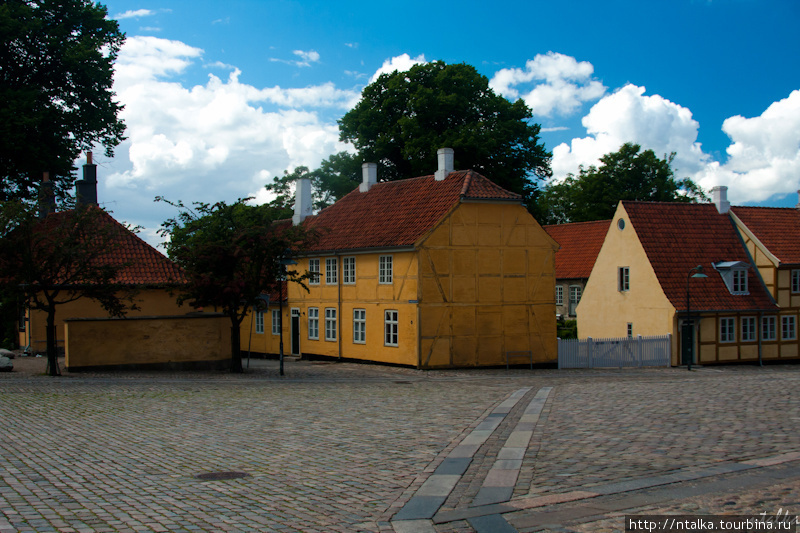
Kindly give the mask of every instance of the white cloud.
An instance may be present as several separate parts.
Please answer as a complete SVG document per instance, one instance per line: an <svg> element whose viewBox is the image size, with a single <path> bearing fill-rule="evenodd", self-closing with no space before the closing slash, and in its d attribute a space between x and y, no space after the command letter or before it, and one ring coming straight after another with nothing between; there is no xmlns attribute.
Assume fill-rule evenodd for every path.
<svg viewBox="0 0 800 533"><path fill-rule="evenodd" d="M599 158L607 153L615 151L626 142L634 142L646 149L651 149L660 157L673 152L677 154L673 166L681 176L698 172L704 167L708 159L696 141L699 126L688 109L669 101L658 95L644 96L645 88L629 84L597 102L582 120L589 137L572 139L570 147L564 143L554 148L552 165L555 177L560 180L568 173L576 173L580 164L586 166L599 164Z"/></svg>
<svg viewBox="0 0 800 533"><path fill-rule="evenodd" d="M494 91L511 99L522 98L533 111L535 115L551 116L554 112L564 115L570 115L585 102L595 100L603 96L606 90L602 83L592 77L594 69L590 62L578 62L574 57L552 52L543 55L538 53L533 60L527 61L524 69L512 68L499 70L490 81L490 86ZM534 84L527 93L521 94L517 86Z"/></svg>
<svg viewBox="0 0 800 533"><path fill-rule="evenodd" d="M626 142L634 142L646 149L651 149L660 157L675 151L676 155L673 165L677 178L690 177L707 191L716 185L726 185L732 203L762 202L776 195L795 194L800 186L800 91L794 91L786 98L772 104L758 117L748 118L733 116L724 121L722 129L733 142L727 149L728 159L725 163L712 160L697 141L699 123L693 119L691 111L658 95L645 96L645 87L627 85L597 102L582 120L589 136L573 139L569 145L562 143L553 149L552 166L555 180L563 179L568 173L577 173L580 165L597 165L601 156L617 150Z"/></svg>
<svg viewBox="0 0 800 533"><path fill-rule="evenodd" d="M286 60L278 58L270 58L270 61L284 63L300 67L310 67L312 63L320 62L320 54L313 50L308 51L294 50L293 54L301 59L295 60Z"/></svg>
<svg viewBox="0 0 800 533"><path fill-rule="evenodd" d="M109 202L120 218L152 229L174 214L165 204L153 204L153 198L158 195L174 200L211 202L219 200L232 201L239 197L256 196L263 200L261 190L270 178L302 164L314 168L324 157L346 148L339 140L336 122L323 120L314 109L347 109L360 96L354 91L338 90L332 83L302 88L259 88L239 82L240 71L236 69L224 79L209 74L207 84L188 87L174 80L202 58L203 51L177 41L135 36L128 39L121 50L116 64L115 91L125 108L121 115L127 126L126 139L116 150L116 158L105 164L101 173L101 201Z"/></svg>
<svg viewBox="0 0 800 533"><path fill-rule="evenodd" d="M141 9L137 10L129 10L114 16L114 19L119 20L134 18L139 18L143 17L152 16L157 13L153 11L148 9Z"/></svg>
<svg viewBox="0 0 800 533"><path fill-rule="evenodd" d="M412 59L409 54L405 53L404 54L385 60L383 64L372 76L369 81L369 83L376 81L381 74L390 74L396 71L404 72L410 70L414 65L427 63L423 53Z"/></svg>
<svg viewBox="0 0 800 533"><path fill-rule="evenodd" d="M728 159L725 164L712 164L697 175L698 182L705 188L726 184L729 188L729 198L735 203L764 201L775 195L783 196L796 193L800 186L800 90L795 90L786 98L772 104L758 117L746 118L739 116L730 117L724 121L722 129L733 142L727 149Z"/></svg>

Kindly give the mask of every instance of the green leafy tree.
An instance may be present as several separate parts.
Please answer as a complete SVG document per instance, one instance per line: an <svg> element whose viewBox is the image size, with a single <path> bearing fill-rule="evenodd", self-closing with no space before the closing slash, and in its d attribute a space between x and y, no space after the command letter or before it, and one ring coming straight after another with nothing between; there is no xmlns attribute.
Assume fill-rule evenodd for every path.
<svg viewBox="0 0 800 533"><path fill-rule="evenodd" d="M581 168L577 177L571 174L562 182L550 184L539 194L537 212L539 221L544 224L553 224L611 219L620 200L679 202L709 201L701 189L690 178L676 179L672 168L675 152L660 160L651 149L642 151L638 144L626 143L616 152L607 154L600 159L600 167Z"/></svg>
<svg viewBox="0 0 800 533"><path fill-rule="evenodd" d="M64 192L71 186L73 163L81 151L91 149L96 142L105 147L108 157L123 139L124 123L117 117L123 106L114 101L113 84L113 65L125 37L120 31L117 22L107 18L107 8L88 0L4 0L0 5L0 143L0 201L13 198L34 199L43 171L49 171L59 191Z"/></svg>
<svg viewBox="0 0 800 533"><path fill-rule="evenodd" d="M540 126L532 122L532 112L521 99L513 103L493 92L486 77L478 73L474 67L464 64L448 64L438 61L412 67L409 71L384 74L364 88L360 102L339 120L340 139L353 144L358 151L357 162L374 162L379 164L379 179L388 181L432 174L437 168L437 149L447 147L455 149L455 168L464 169L471 168L485 175L504 188L520 194L529 201L537 188L536 180L550 176L550 154L539 141ZM344 162L330 161L342 176L352 179L351 170L343 171ZM361 180L357 173L356 182Z"/></svg>
<svg viewBox="0 0 800 533"><path fill-rule="evenodd" d="M137 308L134 302L135 290L117 282L118 272L128 265L114 258L114 251L119 242L119 226L104 224L102 218L106 216L98 206L79 206L71 210L48 214L43 218L37 216L32 207L21 200L2 202L0 213L0 288L5 296L27 304L30 309L46 312L46 337L49 374L53 376L60 374L57 362L58 353L55 320L58 306L83 298L95 299L112 316L123 316L128 310Z"/></svg>
<svg viewBox="0 0 800 533"><path fill-rule="evenodd" d="M275 195L275 199L268 205L281 209L293 209L295 199L293 185L299 178L307 177L311 179L312 187L312 199L315 211L325 208L352 191L361 181L361 164L355 155L345 152L341 152L332 155L323 161L318 169L311 171L305 166L296 167L293 172L285 171L283 176L274 178L272 183L264 187Z"/></svg>
<svg viewBox="0 0 800 533"><path fill-rule="evenodd" d="M230 318L231 326L231 372L243 372L240 347L240 326L249 309L258 302L261 294L277 290L284 270L279 260L298 251L312 238L312 234L301 227L277 221L292 215L286 210L267 205L251 206L246 203L248 199L241 199L231 204L220 202L212 205L197 202L189 209L181 203L169 202L159 197L156 201L164 201L180 209L178 216L163 223L160 233L169 239L166 244L168 256L184 269L187 282L179 297L179 302L187 302L194 307L215 307ZM309 276L292 271L285 275L288 281L302 282Z"/></svg>

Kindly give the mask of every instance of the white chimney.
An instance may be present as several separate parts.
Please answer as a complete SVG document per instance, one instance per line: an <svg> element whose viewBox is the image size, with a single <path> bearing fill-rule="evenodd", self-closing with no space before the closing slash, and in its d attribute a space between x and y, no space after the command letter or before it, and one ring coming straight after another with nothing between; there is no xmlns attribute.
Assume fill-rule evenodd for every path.
<svg viewBox="0 0 800 533"><path fill-rule="evenodd" d="M377 183L377 163L362 163L362 178L363 180L359 187L360 192L367 192L371 187Z"/></svg>
<svg viewBox="0 0 800 533"><path fill-rule="evenodd" d="M294 225L299 225L304 219L312 214L311 180L307 177L297 179L296 186L295 211L292 220Z"/></svg>
<svg viewBox="0 0 800 533"><path fill-rule="evenodd" d="M797 205L796 206L797 209L800 209L800 201L799 201ZM800 198L800 190L798 190L798 196L800 200Z"/></svg>
<svg viewBox="0 0 800 533"><path fill-rule="evenodd" d="M437 150L438 164L438 169L435 173L435 181L443 181L454 169L454 150L451 148L441 148Z"/></svg>
<svg viewBox="0 0 800 533"><path fill-rule="evenodd" d="M730 207L730 203L727 199L727 186L717 186L711 189L712 200L720 214L724 214L727 213Z"/></svg>

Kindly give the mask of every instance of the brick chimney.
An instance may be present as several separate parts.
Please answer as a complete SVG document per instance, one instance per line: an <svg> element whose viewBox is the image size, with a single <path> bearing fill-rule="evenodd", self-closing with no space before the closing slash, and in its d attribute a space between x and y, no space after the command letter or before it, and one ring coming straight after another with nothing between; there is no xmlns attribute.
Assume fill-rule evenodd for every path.
<svg viewBox="0 0 800 533"><path fill-rule="evenodd" d="M727 199L727 191L728 187L724 186L717 186L711 189L712 200L720 214L724 214L728 212L730 207L730 203Z"/></svg>
<svg viewBox="0 0 800 533"><path fill-rule="evenodd" d="M359 186L359 192L368 192L371 187L377 183L377 163L362 163L362 182Z"/></svg>
<svg viewBox="0 0 800 533"><path fill-rule="evenodd" d="M451 148L441 148L437 150L438 165L438 169L435 173L435 181L443 181L454 169L454 150Z"/></svg>
<svg viewBox="0 0 800 533"><path fill-rule="evenodd" d="M292 218L293 225L299 225L304 219L312 214L311 180L307 177L301 177L296 182L296 193L294 210L294 214Z"/></svg>
<svg viewBox="0 0 800 533"><path fill-rule="evenodd" d="M43 219L49 214L55 212L55 195L52 183L49 178L49 172L44 172L42 181L39 192L38 203L38 214L39 218Z"/></svg>
<svg viewBox="0 0 800 533"><path fill-rule="evenodd" d="M95 164L93 164L92 152L86 152L87 162L83 167L83 179L76 181L76 205L98 205L97 194L97 169Z"/></svg>

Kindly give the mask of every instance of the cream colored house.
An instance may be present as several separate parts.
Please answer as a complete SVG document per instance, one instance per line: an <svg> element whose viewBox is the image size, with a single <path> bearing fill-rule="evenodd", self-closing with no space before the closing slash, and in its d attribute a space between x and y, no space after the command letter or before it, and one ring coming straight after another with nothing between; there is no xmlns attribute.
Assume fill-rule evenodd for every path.
<svg viewBox="0 0 800 533"><path fill-rule="evenodd" d="M310 185L300 180L294 222L320 231L319 242L298 259L295 269L320 273L308 284L309 292L295 284L289 285L283 321L286 354L362 360L431 368L505 365L507 354L525 354L525 358L514 358L512 362L528 361L528 353L536 364L557 361L554 285L555 251L559 248L522 205L521 197L501 188L474 171L453 171L453 151L445 148L439 152L439 168L434 175L390 182L378 182L376 164L364 164L363 183L348 195L316 215L311 215ZM281 330L274 306L257 329L274 334L269 346L274 349ZM242 328L253 327L247 320Z"/></svg>
<svg viewBox="0 0 800 533"><path fill-rule="evenodd" d="M599 338L673 334L672 365L681 365L681 354L688 345L683 340L682 329L685 325L691 334L695 363L705 364L766 359L797 358L797 340L773 340L771 326L779 315L780 309L764 284L727 213L728 202L715 191L716 204L620 202L578 307L578 329L580 338ZM692 277L699 265L705 277ZM775 349L765 347L771 342L777 343Z"/></svg>

